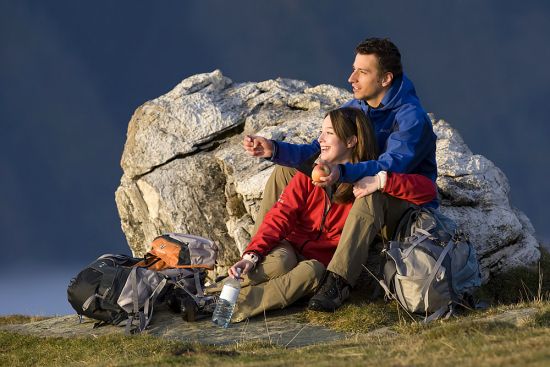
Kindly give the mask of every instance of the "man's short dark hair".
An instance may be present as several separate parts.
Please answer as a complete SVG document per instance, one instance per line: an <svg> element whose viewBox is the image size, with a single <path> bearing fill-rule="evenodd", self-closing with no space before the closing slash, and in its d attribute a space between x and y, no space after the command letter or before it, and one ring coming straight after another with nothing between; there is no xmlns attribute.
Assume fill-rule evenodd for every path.
<svg viewBox="0 0 550 367"><path fill-rule="evenodd" d="M396 45L387 38L383 39L379 38L367 38L358 45L355 50L356 54L373 54L377 56L382 73L391 72L393 75L394 79L400 77L403 73L401 61L401 55Z"/></svg>

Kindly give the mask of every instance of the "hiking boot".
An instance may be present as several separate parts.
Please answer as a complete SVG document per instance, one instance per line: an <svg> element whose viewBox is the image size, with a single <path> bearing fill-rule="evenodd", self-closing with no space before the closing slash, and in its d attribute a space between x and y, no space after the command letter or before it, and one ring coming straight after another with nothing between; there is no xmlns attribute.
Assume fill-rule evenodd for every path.
<svg viewBox="0 0 550 367"><path fill-rule="evenodd" d="M340 276L334 273L327 271L323 282L317 292L309 301L308 308L311 310L327 312L333 312L342 305L343 301L349 297L350 291L350 285Z"/></svg>

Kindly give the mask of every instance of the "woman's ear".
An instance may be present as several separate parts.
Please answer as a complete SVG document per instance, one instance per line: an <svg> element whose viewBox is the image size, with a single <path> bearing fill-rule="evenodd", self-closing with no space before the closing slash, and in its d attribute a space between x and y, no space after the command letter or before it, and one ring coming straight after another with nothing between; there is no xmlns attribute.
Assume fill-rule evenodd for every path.
<svg viewBox="0 0 550 367"><path fill-rule="evenodd" d="M355 135L354 135L348 139L346 147L348 148L352 148L357 144L358 140L357 136Z"/></svg>

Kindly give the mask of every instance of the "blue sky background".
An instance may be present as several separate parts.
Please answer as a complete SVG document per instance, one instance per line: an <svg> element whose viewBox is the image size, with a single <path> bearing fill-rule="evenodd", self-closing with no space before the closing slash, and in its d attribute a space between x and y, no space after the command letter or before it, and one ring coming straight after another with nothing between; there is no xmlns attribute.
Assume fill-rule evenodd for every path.
<svg viewBox="0 0 550 367"><path fill-rule="evenodd" d="M219 69L235 82L258 81L281 77L305 80L313 85L326 83L349 89L346 81L353 61L355 44L369 36L390 37L402 51L405 71L414 83L425 109L455 126L475 153L484 155L498 165L511 181L511 201L529 216L541 240L550 243L550 228L547 221L550 143L548 108L550 93L550 3L543 1L337 1L212 1L58 1L0 0L0 245L6 261L0 273L0 294L14 297L0 297L0 315L19 309L41 314L69 312L63 297L67 281L77 270L104 252L128 252L113 197L122 173L119 164L129 120L137 106L172 89L179 82L190 75ZM50 294L39 307L31 308L25 298L33 281L22 280L28 275L44 279L41 291Z"/></svg>

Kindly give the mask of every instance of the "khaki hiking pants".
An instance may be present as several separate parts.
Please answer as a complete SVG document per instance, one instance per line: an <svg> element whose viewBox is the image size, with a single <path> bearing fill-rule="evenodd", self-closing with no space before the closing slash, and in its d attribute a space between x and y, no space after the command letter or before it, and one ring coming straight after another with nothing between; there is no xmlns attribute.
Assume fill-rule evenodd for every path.
<svg viewBox="0 0 550 367"><path fill-rule="evenodd" d="M300 260L289 242L283 241L277 246L248 274L244 275L238 300L232 318L232 322L239 322L268 310L281 309L308 295L312 295L319 284L325 272L325 266L317 260ZM205 291L210 294L221 291L223 280Z"/></svg>
<svg viewBox="0 0 550 367"><path fill-rule="evenodd" d="M379 233L384 240L390 240L402 215L412 204L404 200L401 200L384 193L376 192L371 195L355 200L344 226L340 240L335 253L327 269L343 277L350 285L354 286L362 270L362 265L366 263L370 245ZM284 189L295 173L295 169L277 165L266 184L262 200L255 224L254 235L265 215L276 202Z"/></svg>

